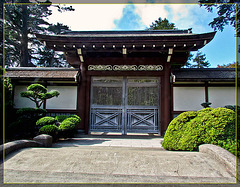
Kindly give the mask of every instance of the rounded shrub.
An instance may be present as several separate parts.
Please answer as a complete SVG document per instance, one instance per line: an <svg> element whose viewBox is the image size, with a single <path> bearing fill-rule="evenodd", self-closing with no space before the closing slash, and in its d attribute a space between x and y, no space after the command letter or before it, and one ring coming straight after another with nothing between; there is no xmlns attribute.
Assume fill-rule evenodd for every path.
<svg viewBox="0 0 240 187"><path fill-rule="evenodd" d="M39 134L47 134L51 136L52 136L54 142L57 140L58 128L56 125L46 125L42 127L39 129Z"/></svg>
<svg viewBox="0 0 240 187"><path fill-rule="evenodd" d="M70 116L67 115L60 115L55 117L56 121L61 123L62 122Z"/></svg>
<svg viewBox="0 0 240 187"><path fill-rule="evenodd" d="M64 120L59 126L58 128L60 128L58 129L63 131L66 130L74 130L75 128L75 123L71 121L67 120Z"/></svg>
<svg viewBox="0 0 240 187"><path fill-rule="evenodd" d="M65 121L72 121L70 122L74 123L75 126L80 122L77 118L73 117L69 117L64 120Z"/></svg>
<svg viewBox="0 0 240 187"><path fill-rule="evenodd" d="M206 108L196 112L189 111L181 114L171 121L164 137L162 145L165 149L172 150L184 150L193 151L197 150L199 145L204 144L213 144L218 145L228 150L235 155L236 148L235 129L235 115L233 111L229 109L223 108L215 108L217 109L210 108Z"/></svg>
<svg viewBox="0 0 240 187"><path fill-rule="evenodd" d="M81 118L79 116L75 115L70 115L69 118L76 118L78 121L79 124L81 122Z"/></svg>
<svg viewBox="0 0 240 187"><path fill-rule="evenodd" d="M58 128L59 130L59 137L64 138L69 138L73 137L76 130L75 127L76 126L75 123L69 120L67 119L69 118L66 119L60 124Z"/></svg>
<svg viewBox="0 0 240 187"><path fill-rule="evenodd" d="M54 125L56 121L56 119L52 117L42 117L44 118L40 118L36 123L37 126Z"/></svg>
<svg viewBox="0 0 240 187"><path fill-rule="evenodd" d="M55 125L46 125L44 126L39 129L39 133L42 134L47 134L52 136L57 134L58 130L58 127Z"/></svg>

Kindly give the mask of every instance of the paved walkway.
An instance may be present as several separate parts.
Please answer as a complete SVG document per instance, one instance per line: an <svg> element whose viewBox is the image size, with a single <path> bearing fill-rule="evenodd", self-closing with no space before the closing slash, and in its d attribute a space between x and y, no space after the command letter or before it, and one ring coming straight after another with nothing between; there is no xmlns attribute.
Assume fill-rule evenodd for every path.
<svg viewBox="0 0 240 187"><path fill-rule="evenodd" d="M115 136L83 136L78 138L66 141L60 141L51 148L28 148L20 150L7 156L4 165L4 182L7 183L235 183L236 179L230 175L226 168L208 155L203 153L195 152L181 152L165 151L161 146L162 138L157 136L129 136L125 137Z"/></svg>
<svg viewBox="0 0 240 187"><path fill-rule="evenodd" d="M92 146L96 147L94 146L121 147L128 147L149 148L157 148L162 149L162 147L161 143L163 140L163 138L159 136L155 135L150 135L146 134L144 135L134 134L123 136L120 135L116 133L116 134L111 133L110 135L100 135L96 133L93 135L79 135L79 137L68 140L60 141L57 144L53 145L57 147L62 146Z"/></svg>

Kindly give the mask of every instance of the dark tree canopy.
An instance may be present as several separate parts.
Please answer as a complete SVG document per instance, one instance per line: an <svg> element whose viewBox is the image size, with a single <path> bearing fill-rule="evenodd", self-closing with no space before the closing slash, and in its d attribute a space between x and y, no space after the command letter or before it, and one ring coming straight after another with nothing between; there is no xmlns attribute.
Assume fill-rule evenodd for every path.
<svg viewBox="0 0 240 187"><path fill-rule="evenodd" d="M149 30L167 30L176 29L175 25L174 23L170 23L169 20L168 21L165 17L162 21L162 18L158 18L158 20L157 20L151 24Z"/></svg>
<svg viewBox="0 0 240 187"><path fill-rule="evenodd" d="M200 0L200 5L205 7L209 12L213 12L213 10L214 6L217 10L217 12L218 16L214 18L212 22L209 23L210 26L216 30L223 31L225 26L228 25L232 26L236 29L237 35L238 37L240 33L240 5L239 7L240 3L239 0ZM237 20L236 18L237 15Z"/></svg>
<svg viewBox="0 0 240 187"><path fill-rule="evenodd" d="M53 5L48 1L41 3L37 0L36 3L32 3L28 0L5 0L1 3L2 7L4 2L4 8L0 7L5 14L4 21L4 27L5 61L5 65L8 66L24 66L22 67L39 65L40 66L62 66L66 65L62 54L58 54L53 51L46 48L42 43L38 41L35 35L38 34L48 34L52 33L56 34L60 32L67 31L70 29L68 27L59 23L55 25L48 23L46 18L52 14L52 12L49 8L50 6L54 6L61 12L66 11L70 11L75 10L71 7L62 6L58 6ZM1 26L3 29L3 19L1 22ZM0 51L2 58L3 51ZM3 34L1 29L1 36Z"/></svg>
<svg viewBox="0 0 240 187"><path fill-rule="evenodd" d="M210 64L206 59L206 55L199 51L198 51L196 55L195 54L195 58L194 56L191 52L188 59L188 60L184 67L189 68L206 68L210 66Z"/></svg>

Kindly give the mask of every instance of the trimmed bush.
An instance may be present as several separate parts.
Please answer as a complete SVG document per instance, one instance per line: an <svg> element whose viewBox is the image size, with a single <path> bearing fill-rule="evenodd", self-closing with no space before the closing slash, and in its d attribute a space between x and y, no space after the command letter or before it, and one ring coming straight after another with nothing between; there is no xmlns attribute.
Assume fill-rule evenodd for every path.
<svg viewBox="0 0 240 187"><path fill-rule="evenodd" d="M70 122L74 123L75 127L80 121L76 118L74 117L70 117L64 120L65 121L72 121Z"/></svg>
<svg viewBox="0 0 240 187"><path fill-rule="evenodd" d="M71 117L78 119L78 123L82 122L81 121L81 118L79 116L75 115L71 115L69 117L73 118Z"/></svg>
<svg viewBox="0 0 240 187"><path fill-rule="evenodd" d="M54 125L56 121L56 119L52 117L42 117L44 118L40 118L36 123L37 126Z"/></svg>
<svg viewBox="0 0 240 187"><path fill-rule="evenodd" d="M218 145L226 149L235 155L236 150L235 127L235 115L233 111L229 109L223 108L219 108L215 109L211 108L207 108L196 112L189 111L181 114L171 121L167 130L162 144L165 149L172 150L179 150L196 151L199 145L204 144L213 144Z"/></svg>
<svg viewBox="0 0 240 187"><path fill-rule="evenodd" d="M66 130L74 130L75 129L75 125L74 122L72 122L66 119L67 120L65 120L60 124L58 128L60 128L58 129L63 131Z"/></svg>
<svg viewBox="0 0 240 187"><path fill-rule="evenodd" d="M46 125L44 126L39 129L39 133L42 134L47 134L51 136L52 136L54 142L57 140L58 128L56 125Z"/></svg>
<svg viewBox="0 0 240 187"><path fill-rule="evenodd" d="M64 138L69 138L73 137L75 132L76 132L75 125L76 127L75 123L67 119L70 119L68 118L66 119L60 124L58 128L59 128L59 137Z"/></svg>
<svg viewBox="0 0 240 187"><path fill-rule="evenodd" d="M56 121L61 123L62 122L70 116L67 115L60 115L55 117Z"/></svg>
<svg viewBox="0 0 240 187"><path fill-rule="evenodd" d="M27 117L44 117L46 115L47 111L45 109L33 108L20 108L22 109L18 109L17 112L18 115L23 116L23 115Z"/></svg>
<svg viewBox="0 0 240 187"><path fill-rule="evenodd" d="M58 130L58 127L55 125L46 125L44 126L39 129L39 133L42 134L47 134L52 136L57 134Z"/></svg>

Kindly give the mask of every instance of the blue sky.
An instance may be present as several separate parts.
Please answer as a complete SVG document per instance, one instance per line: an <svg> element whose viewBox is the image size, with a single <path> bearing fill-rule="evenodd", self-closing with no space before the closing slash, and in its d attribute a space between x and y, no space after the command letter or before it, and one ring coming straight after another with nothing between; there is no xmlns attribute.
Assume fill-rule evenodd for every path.
<svg viewBox="0 0 240 187"><path fill-rule="evenodd" d="M66 12L61 14L54 10L53 15L49 18L49 22L55 23L59 22L69 26L73 30L79 31L88 30L143 30L149 27L149 25L160 17L163 19L166 18L171 22L175 24L178 29L185 29L192 28L194 33L202 33L215 31L208 25L216 15L216 10L212 13L208 12L204 7L201 7L197 4L124 4L72 4L76 11L70 12ZM210 43L200 50L206 55L207 59L211 64L211 67L215 67L219 64L227 64L236 61L236 38L234 37L235 31L231 26L226 26L223 32L218 31L214 39Z"/></svg>

